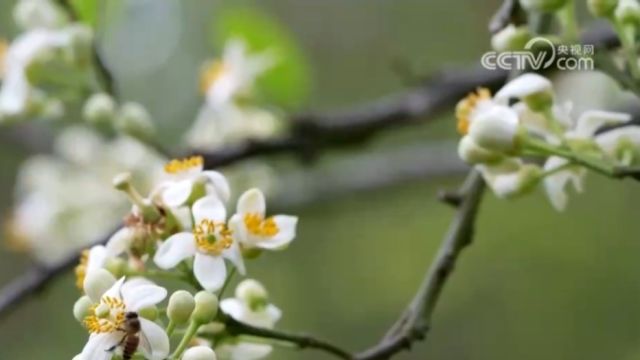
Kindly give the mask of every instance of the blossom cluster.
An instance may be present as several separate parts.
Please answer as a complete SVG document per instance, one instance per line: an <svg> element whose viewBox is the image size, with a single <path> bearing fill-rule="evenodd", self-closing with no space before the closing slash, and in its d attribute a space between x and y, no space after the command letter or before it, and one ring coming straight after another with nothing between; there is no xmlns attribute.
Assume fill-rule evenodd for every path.
<svg viewBox="0 0 640 360"><path fill-rule="evenodd" d="M456 110L458 132L462 135L458 148L459 156L468 163L475 165L496 195L505 198L517 196L529 192L541 181L552 204L557 210L563 210L567 203L566 186L571 183L577 191L582 191L584 177L588 169L613 178L618 167L637 165L640 161L640 127L626 123L631 119L630 114L598 110L585 111L577 117L573 116L570 103L560 103L556 98L552 84L547 78L529 72L513 79L492 96L488 89L479 89L458 103ZM599 131L606 124L619 126L604 132Z"/></svg>
<svg viewBox="0 0 640 360"><path fill-rule="evenodd" d="M175 335L177 326L186 326L182 340L173 353L171 359L213 359L217 357L233 359L257 359L265 356L272 350L269 345L248 342L225 332L224 317L229 316L241 322L260 327L272 328L281 315L280 309L269 303L266 289L256 280L246 279L237 286L235 297L218 301L235 272L246 276L245 260L252 259L264 252L285 249L295 237L298 217L286 215L268 216L264 194L258 189L249 189L239 197L233 214L228 216L227 207L231 192L226 178L218 172L203 169L203 158L199 156L173 160L165 164L163 177L146 197L142 196L132 183L128 173L117 175L113 185L126 194L133 205L122 226L105 245L97 245L85 251L76 270L77 284L83 295L74 306L74 314L91 335L78 360L110 359L114 354L130 351L126 341L132 336L139 336L140 343L133 351L139 350L147 359L166 359L171 351L169 336ZM171 295L166 308L160 305L168 294L166 289L150 281L152 277L178 279L185 284ZM192 353L207 353L211 356L191 357ZM131 331L132 322L139 323L139 327ZM189 287L198 290L194 296L188 291ZM159 314L167 314L165 323Z"/></svg>

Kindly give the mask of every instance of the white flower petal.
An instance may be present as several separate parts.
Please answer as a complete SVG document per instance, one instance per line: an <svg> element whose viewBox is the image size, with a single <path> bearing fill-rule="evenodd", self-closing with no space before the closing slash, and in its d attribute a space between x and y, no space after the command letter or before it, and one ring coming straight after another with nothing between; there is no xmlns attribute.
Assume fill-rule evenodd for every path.
<svg viewBox="0 0 640 360"><path fill-rule="evenodd" d="M622 141L626 141L637 148L640 148L640 127L636 126L626 126L618 128L599 134L595 138L595 140L600 147L607 153L611 155L615 155L615 152Z"/></svg>
<svg viewBox="0 0 640 360"><path fill-rule="evenodd" d="M223 252L223 256L227 259L231 261L231 262L236 268L241 275L246 275L246 269L240 247L238 241L234 240L229 249L227 249Z"/></svg>
<svg viewBox="0 0 640 360"><path fill-rule="evenodd" d="M121 299L121 289L125 281L125 277L121 277L114 285L103 294L103 298L105 296Z"/></svg>
<svg viewBox="0 0 640 360"><path fill-rule="evenodd" d="M86 272L88 273L99 268L103 268L108 256L107 249L101 245L97 245L92 247L89 251L87 266Z"/></svg>
<svg viewBox="0 0 640 360"><path fill-rule="evenodd" d="M255 245L261 248L275 250L284 248L296 237L296 226L298 221L298 217L285 215L277 215L273 217L280 231L274 236L270 238L266 238Z"/></svg>
<svg viewBox="0 0 640 360"><path fill-rule="evenodd" d="M192 209L195 222L198 224L204 219L213 220L217 222L226 221L226 209L222 201L218 197L214 195L210 195L202 198L196 201L193 206Z"/></svg>
<svg viewBox="0 0 640 360"><path fill-rule="evenodd" d="M237 213L243 215L249 213L254 213L259 215L264 216L266 209L266 203L265 198L262 192L256 188L248 190L242 194L238 201L237 208Z"/></svg>
<svg viewBox="0 0 640 360"><path fill-rule="evenodd" d="M566 185L569 181L573 184L577 191L582 191L582 183L585 172L581 169L567 169L547 176L543 179L545 191L553 207L559 211L563 211L566 207L568 201L568 197L566 191ZM549 171L565 165L569 162L565 159L556 157L550 157L545 164L544 169L545 171Z"/></svg>
<svg viewBox="0 0 640 360"><path fill-rule="evenodd" d="M266 306L265 312L271 320L274 324L275 323L280 320L282 316L282 312L279 308L272 304L270 304Z"/></svg>
<svg viewBox="0 0 640 360"><path fill-rule="evenodd" d="M229 298L223 299L220 303L220 307L224 313L230 316L236 320L241 322L244 317L245 311L244 304L239 300L235 298Z"/></svg>
<svg viewBox="0 0 640 360"><path fill-rule="evenodd" d="M228 223L229 229L232 231L233 235L234 242L238 242L242 244L248 244L248 234L241 215L235 214L229 219Z"/></svg>
<svg viewBox="0 0 640 360"><path fill-rule="evenodd" d="M135 232L132 228L125 226L112 235L106 245L107 253L108 251L109 256L117 256L126 252L129 248L133 239Z"/></svg>
<svg viewBox="0 0 640 360"><path fill-rule="evenodd" d="M152 360L164 360L169 355L170 349L170 344L168 336L162 327L147 319L140 317L141 335L140 349L146 358Z"/></svg>
<svg viewBox="0 0 640 360"><path fill-rule="evenodd" d="M195 239L192 233L182 232L171 236L160 245L154 257L154 261L158 267L165 269L169 269L174 267L186 258L194 255L196 251Z"/></svg>
<svg viewBox="0 0 640 360"><path fill-rule="evenodd" d="M253 360L262 359L268 356L272 351L272 346L264 344L257 344L245 342L241 342L232 347L231 353L231 360Z"/></svg>
<svg viewBox="0 0 640 360"><path fill-rule="evenodd" d="M231 192L229 184L225 176L219 172L215 171L208 170L201 173L205 175L213 186L218 196L222 201L226 202L229 200Z"/></svg>
<svg viewBox="0 0 640 360"><path fill-rule="evenodd" d="M226 279L227 273L225 263L223 258L219 256L211 256L197 253L194 260L194 267L193 269L195 277L203 288L208 291L217 291L222 287Z"/></svg>
<svg viewBox="0 0 640 360"><path fill-rule="evenodd" d="M546 78L540 75L533 73L527 73L522 75L521 75L512 80L504 86L495 94L494 99L497 101L504 101L513 98L521 99L533 94L543 92L552 91L552 83Z"/></svg>
<svg viewBox="0 0 640 360"><path fill-rule="evenodd" d="M598 129L605 125L612 125L627 122L631 120L631 115L626 113L612 112L606 111L592 110L583 112L577 121L575 131L573 133L575 137L586 138L592 137Z"/></svg>
<svg viewBox="0 0 640 360"><path fill-rule="evenodd" d="M110 333L92 334L89 338L79 357L80 360L107 360L112 359L113 353L108 351L114 346L118 344L122 337L122 335L115 332Z"/></svg>
<svg viewBox="0 0 640 360"><path fill-rule="evenodd" d="M177 207L184 204L188 200L191 195L193 187L193 181L190 179L185 179L170 184L166 186L162 192L162 200L167 206L172 207Z"/></svg>
<svg viewBox="0 0 640 360"><path fill-rule="evenodd" d="M141 309L158 304L167 297L167 290L162 287L155 285L138 285L140 286L130 287L123 286L122 293L123 300L128 310L137 312Z"/></svg>

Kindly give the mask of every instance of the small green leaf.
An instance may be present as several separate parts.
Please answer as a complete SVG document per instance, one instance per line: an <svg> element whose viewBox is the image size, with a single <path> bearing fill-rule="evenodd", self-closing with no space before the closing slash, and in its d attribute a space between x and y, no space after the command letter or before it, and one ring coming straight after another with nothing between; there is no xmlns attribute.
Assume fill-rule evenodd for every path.
<svg viewBox="0 0 640 360"><path fill-rule="evenodd" d="M267 51L275 56L278 62L257 80L258 89L268 102L292 109L298 107L305 101L309 91L310 79L307 60L288 30L284 27L274 18L254 7L232 7L221 10L217 15L215 25L216 44L221 50L227 40L234 38L239 38L245 41L250 51L255 52Z"/></svg>

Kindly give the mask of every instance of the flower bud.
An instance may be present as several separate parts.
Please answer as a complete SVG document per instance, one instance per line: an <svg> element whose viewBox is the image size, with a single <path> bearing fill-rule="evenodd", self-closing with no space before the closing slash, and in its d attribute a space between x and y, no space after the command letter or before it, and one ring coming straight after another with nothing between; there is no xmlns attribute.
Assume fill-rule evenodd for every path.
<svg viewBox="0 0 640 360"><path fill-rule="evenodd" d="M587 0L587 5L589 10L594 16L599 17L612 17L616 8L618 4L618 0Z"/></svg>
<svg viewBox="0 0 640 360"><path fill-rule="evenodd" d="M73 314L76 320L80 322L84 320L86 316L90 315L90 309L93 305L93 303L89 297L85 295L79 298L75 303L73 307Z"/></svg>
<svg viewBox="0 0 640 360"><path fill-rule="evenodd" d="M67 30L71 39L70 56L74 64L82 66L90 63L93 49L93 32L91 28L84 25L78 24L69 27Z"/></svg>
<svg viewBox="0 0 640 360"><path fill-rule="evenodd" d="M490 151L503 152L509 153L516 150L519 127L519 122L517 114L509 108L504 106L496 106L480 115L471 123L469 130L469 135L475 144Z"/></svg>
<svg viewBox="0 0 640 360"><path fill-rule="evenodd" d="M236 289L235 294L236 298L241 300L248 304L251 309L255 309L263 307L267 304L268 300L268 295L267 291L261 283L253 279L246 279L239 283Z"/></svg>
<svg viewBox="0 0 640 360"><path fill-rule="evenodd" d="M85 103L83 110L83 116L86 121L93 125L103 124L111 122L114 119L116 111L116 105L112 97L104 93L95 93Z"/></svg>
<svg viewBox="0 0 640 360"><path fill-rule="evenodd" d="M640 5L637 0L620 0L616 8L614 13L616 21L622 24L631 25L636 25L640 24Z"/></svg>
<svg viewBox="0 0 640 360"><path fill-rule="evenodd" d="M568 0L520 0L520 3L523 8L529 11L550 12L554 12L559 10L567 4Z"/></svg>
<svg viewBox="0 0 640 360"><path fill-rule="evenodd" d="M217 358L215 352L211 348L204 346L196 346L186 350L181 360L216 360Z"/></svg>
<svg viewBox="0 0 640 360"><path fill-rule="evenodd" d="M494 99L497 101L507 101L512 98L522 99L533 112L541 112L551 107L553 103L553 87L551 82L546 78L540 75L532 73L528 73L519 76L508 83L496 93Z"/></svg>
<svg viewBox="0 0 640 360"><path fill-rule="evenodd" d="M200 324L205 324L210 322L214 319L217 314L218 310L218 299L216 295L205 291L201 291L196 294L194 298L195 302L195 307L191 317L193 321L194 321Z"/></svg>
<svg viewBox="0 0 640 360"><path fill-rule="evenodd" d="M184 324L188 322L194 310L195 306L195 301L193 296L188 292L184 290L180 290L173 293L170 298L168 304L167 311L167 315L170 321L171 321L178 325Z"/></svg>
<svg viewBox="0 0 640 360"><path fill-rule="evenodd" d="M149 306L151 307L146 307L139 310L138 313L140 316L151 321L155 321L158 318L159 312L158 308L155 306Z"/></svg>
<svg viewBox="0 0 640 360"><path fill-rule="evenodd" d="M109 257L105 263L104 268L110 272L114 277L119 278L125 275L127 263L124 259L117 257Z"/></svg>
<svg viewBox="0 0 640 360"><path fill-rule="evenodd" d="M123 105L120 110L115 123L117 129L122 132L137 138L148 138L152 136L155 130L149 113L143 106L137 103L130 102Z"/></svg>
<svg viewBox="0 0 640 360"><path fill-rule="evenodd" d="M509 51L514 51L523 49L525 45L531 38L531 34L526 26L517 26L510 24L492 36L491 41L492 48L496 51L500 52Z"/></svg>
<svg viewBox="0 0 640 360"><path fill-rule="evenodd" d="M66 17L58 5L51 1L29 0L22 0L17 2L16 6L14 7L13 14L15 22L22 28L26 30L40 28L47 28L51 29L61 27L66 21Z"/></svg>
<svg viewBox="0 0 640 360"><path fill-rule="evenodd" d="M104 293L108 290L115 284L116 280L114 276L108 271L104 269L100 268L89 272L86 276L84 280L83 287L86 294L93 302L98 302Z"/></svg>
<svg viewBox="0 0 640 360"><path fill-rule="evenodd" d="M469 135L463 137L460 141L458 145L458 154L460 158L464 161L469 164L486 163L490 163L498 161L502 159L503 155L499 153L485 149L477 145Z"/></svg>

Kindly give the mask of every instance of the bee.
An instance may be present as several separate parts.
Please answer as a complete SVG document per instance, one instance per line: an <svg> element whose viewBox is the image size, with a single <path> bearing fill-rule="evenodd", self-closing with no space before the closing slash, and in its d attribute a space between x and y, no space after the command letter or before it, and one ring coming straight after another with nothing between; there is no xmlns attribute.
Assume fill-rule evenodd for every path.
<svg viewBox="0 0 640 360"><path fill-rule="evenodd" d="M119 330L125 333L122 339L119 343L108 349L105 351L112 352L118 347L122 346L123 350L122 354L123 360L131 360L141 342L140 335L141 326L138 314L135 312L127 312L125 315L124 327Z"/></svg>

